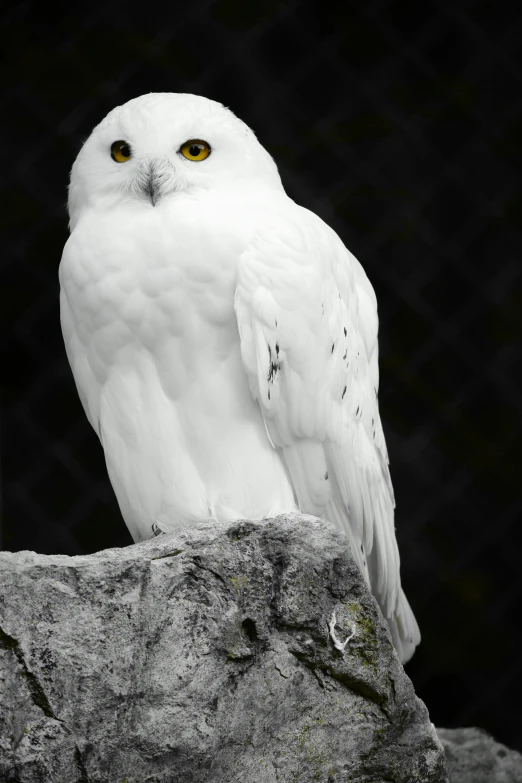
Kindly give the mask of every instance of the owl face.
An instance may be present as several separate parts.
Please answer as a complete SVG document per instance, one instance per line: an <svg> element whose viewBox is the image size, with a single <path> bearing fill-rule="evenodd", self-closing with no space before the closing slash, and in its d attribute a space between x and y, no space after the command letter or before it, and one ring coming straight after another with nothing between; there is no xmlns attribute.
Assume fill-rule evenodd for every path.
<svg viewBox="0 0 522 783"><path fill-rule="evenodd" d="M81 150L73 166L69 191L69 210L72 226L86 207L109 209L115 205L130 204L134 208L153 209L165 203L166 199L184 194L197 194L215 187L240 185L241 181L261 181L282 188L275 162L257 140L253 132L229 110L217 102L198 96L184 94L150 93L116 108L95 128Z"/></svg>

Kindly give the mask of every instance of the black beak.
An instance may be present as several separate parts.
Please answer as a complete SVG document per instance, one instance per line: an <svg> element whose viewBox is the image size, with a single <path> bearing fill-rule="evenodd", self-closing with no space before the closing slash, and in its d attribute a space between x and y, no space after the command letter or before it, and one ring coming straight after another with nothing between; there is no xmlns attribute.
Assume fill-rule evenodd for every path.
<svg viewBox="0 0 522 783"><path fill-rule="evenodd" d="M148 174L147 178L144 182L143 186L143 190L145 194L149 199L153 207L155 206L158 200L159 196L159 183L157 175L155 173L153 168L151 168Z"/></svg>
<svg viewBox="0 0 522 783"><path fill-rule="evenodd" d="M172 164L166 159L159 158L150 160L144 164L140 170L136 184L140 191L150 202L153 207L157 204L159 200L169 193L174 189L173 175L174 171Z"/></svg>

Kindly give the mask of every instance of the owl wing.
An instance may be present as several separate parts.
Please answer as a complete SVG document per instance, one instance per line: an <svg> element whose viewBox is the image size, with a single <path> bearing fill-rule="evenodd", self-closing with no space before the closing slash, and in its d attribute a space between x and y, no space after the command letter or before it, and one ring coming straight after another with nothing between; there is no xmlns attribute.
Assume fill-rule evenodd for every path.
<svg viewBox="0 0 522 783"><path fill-rule="evenodd" d="M66 352L73 374L79 396L88 420L101 440L101 435L99 419L99 407L100 385L91 369L85 348L80 339L76 323L63 279L63 263L60 267L60 281L61 285L60 298L60 317Z"/></svg>
<svg viewBox="0 0 522 783"><path fill-rule="evenodd" d="M259 403L270 441L283 454L301 510L331 520L347 535L354 558L371 588L389 624L394 642L402 660L408 660L420 638L418 627L400 584L400 563L394 528L394 497L388 466L388 456L378 408L377 306L374 291L359 262L346 249L336 234L318 216L292 204L284 213L271 214L240 258L235 301L243 361L253 396Z"/></svg>

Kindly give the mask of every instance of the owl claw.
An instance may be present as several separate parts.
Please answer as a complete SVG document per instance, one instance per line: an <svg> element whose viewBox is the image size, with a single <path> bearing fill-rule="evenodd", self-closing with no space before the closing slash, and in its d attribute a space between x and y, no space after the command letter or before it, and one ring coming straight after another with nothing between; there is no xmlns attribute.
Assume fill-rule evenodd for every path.
<svg viewBox="0 0 522 783"><path fill-rule="evenodd" d="M146 538L144 540L148 541L153 539L158 536L164 533L154 521L151 526L152 533Z"/></svg>
<svg viewBox="0 0 522 783"><path fill-rule="evenodd" d="M355 626L352 623L352 630L350 635L342 643L337 637L335 631L336 619L336 615L335 611L333 611L331 619L327 624L329 630L329 634L333 642L335 648L341 652L344 653L347 643L355 636L356 632Z"/></svg>

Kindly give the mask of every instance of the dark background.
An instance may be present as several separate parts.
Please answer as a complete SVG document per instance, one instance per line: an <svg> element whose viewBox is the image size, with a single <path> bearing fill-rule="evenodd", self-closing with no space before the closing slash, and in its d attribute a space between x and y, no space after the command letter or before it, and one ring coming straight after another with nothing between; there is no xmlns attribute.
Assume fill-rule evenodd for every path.
<svg viewBox="0 0 522 783"><path fill-rule="evenodd" d="M437 726L480 725L504 742L521 750L522 548L515 538L521 515L521 396L514 380L514 360L519 348L522 299L520 268L521 171L522 73L514 58L522 39L522 16L515 3L382 0L331 5L326 2L278 2L274 0L197 0L164 8L108 2L97 10L79 4L15 3L3 14L2 185L4 268L2 299L2 442L3 548L73 555L131 543L107 479L102 450L80 407L60 334L57 268L68 233L65 207L68 172L83 140L112 107L149 91L195 92L225 103L254 129L278 163L288 194L331 224L362 262L376 290L380 309L381 384L380 401L397 499L397 527L404 585L422 629L423 643L407 669Z"/></svg>

